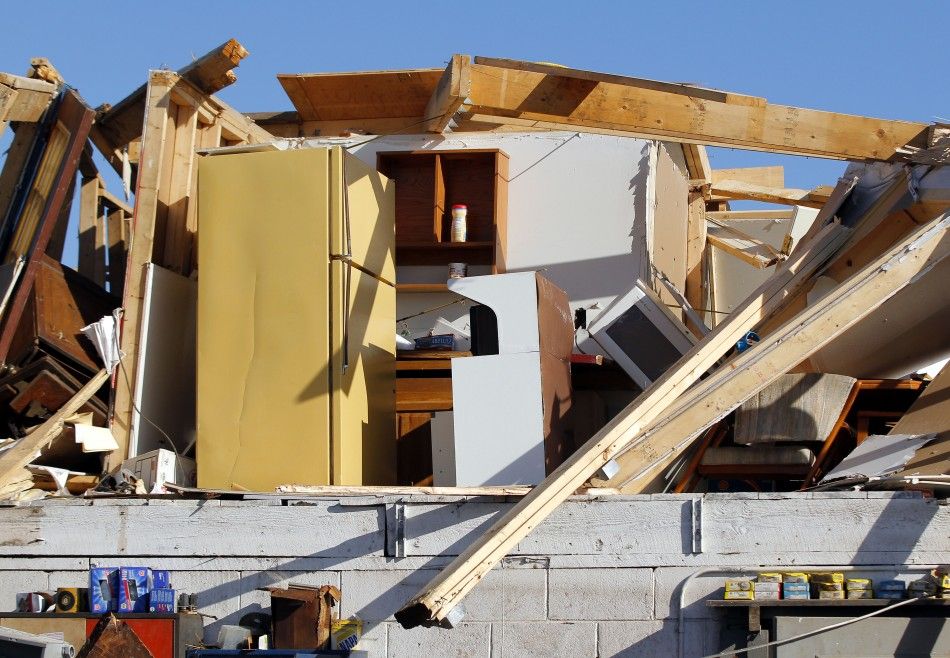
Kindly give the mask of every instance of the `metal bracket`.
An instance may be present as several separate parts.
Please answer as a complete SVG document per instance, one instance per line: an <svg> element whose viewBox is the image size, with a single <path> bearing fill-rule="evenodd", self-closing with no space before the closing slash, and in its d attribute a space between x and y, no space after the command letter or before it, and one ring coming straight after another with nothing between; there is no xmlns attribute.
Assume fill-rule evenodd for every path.
<svg viewBox="0 0 950 658"><path fill-rule="evenodd" d="M386 517L385 528L386 544L385 553L387 557L402 558L406 556L405 551L405 504L401 502L386 505Z"/></svg>
<svg viewBox="0 0 950 658"><path fill-rule="evenodd" d="M700 496L691 499L692 514L691 515L692 554L699 554L703 552L702 514L704 497Z"/></svg>

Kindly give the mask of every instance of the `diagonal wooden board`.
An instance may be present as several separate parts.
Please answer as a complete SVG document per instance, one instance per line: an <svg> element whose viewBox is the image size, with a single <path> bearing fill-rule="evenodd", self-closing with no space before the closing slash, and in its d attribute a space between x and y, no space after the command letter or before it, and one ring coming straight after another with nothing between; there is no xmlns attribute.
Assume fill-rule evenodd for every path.
<svg viewBox="0 0 950 658"><path fill-rule="evenodd" d="M490 569L595 470L624 448L643 451L644 474L669 454L689 445L683 438L703 429L848 328L924 272L946 257L950 249L946 234L950 221L949 212L917 229L819 301L788 322L763 342L720 368L681 398L658 394L656 390L669 390L671 381L694 381L700 372L690 378L691 361L700 361L727 332L723 328L735 329L735 321L724 323L627 409L504 516L396 613L397 620L405 627L445 623L453 609ZM652 440L646 441L644 429L655 432ZM758 295L740 311L748 312Z"/></svg>

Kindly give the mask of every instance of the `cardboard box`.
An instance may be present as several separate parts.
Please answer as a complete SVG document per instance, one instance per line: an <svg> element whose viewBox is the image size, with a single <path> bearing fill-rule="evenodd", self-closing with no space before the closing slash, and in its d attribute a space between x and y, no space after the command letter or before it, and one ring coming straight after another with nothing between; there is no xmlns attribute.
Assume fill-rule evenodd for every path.
<svg viewBox="0 0 950 658"><path fill-rule="evenodd" d="M782 595L784 599L810 599L810 586L807 582L803 583L797 582L785 582L783 585L783 591Z"/></svg>
<svg viewBox="0 0 950 658"><path fill-rule="evenodd" d="M118 610L118 581L119 569L115 567L95 567L90 569L89 582L89 610L93 613L113 612Z"/></svg>
<svg viewBox="0 0 950 658"><path fill-rule="evenodd" d="M782 584L778 582L755 582L753 588L757 595L760 592L775 592L777 593L781 591Z"/></svg>
<svg viewBox="0 0 950 658"><path fill-rule="evenodd" d="M754 585L750 578L734 578L725 580L725 591L750 591L754 590Z"/></svg>
<svg viewBox="0 0 950 658"><path fill-rule="evenodd" d="M847 599L874 599L874 594L873 590L869 589L849 589L847 592Z"/></svg>
<svg viewBox="0 0 950 658"><path fill-rule="evenodd" d="M783 579L782 574L777 572L766 572L762 573L759 573L757 579L758 583L770 582L777 583L782 583Z"/></svg>
<svg viewBox="0 0 950 658"><path fill-rule="evenodd" d="M195 460L185 457L180 457L174 451L159 449L130 458L123 463L122 467L130 471L145 484L146 489L151 492L156 491L162 492L165 482L191 487L197 486L197 470Z"/></svg>
<svg viewBox="0 0 950 658"><path fill-rule="evenodd" d="M153 589L171 589L172 585L170 579L170 572L167 570L156 570L152 569L152 585Z"/></svg>
<svg viewBox="0 0 950 658"><path fill-rule="evenodd" d="M776 590L764 591L759 591L757 588L754 592L754 600L781 600L781 595L780 591Z"/></svg>
<svg viewBox="0 0 950 658"><path fill-rule="evenodd" d="M728 590L724 592L724 600L754 600L754 592L750 590L740 591L728 591Z"/></svg>
<svg viewBox="0 0 950 658"><path fill-rule="evenodd" d="M836 600L841 600L845 599L845 592L842 590L823 590L818 592L818 599L827 600L827 599Z"/></svg>
<svg viewBox="0 0 950 658"><path fill-rule="evenodd" d="M152 588L152 578L151 569L144 567L121 567L119 571L118 598L118 612L147 612L149 608L149 594Z"/></svg>
<svg viewBox="0 0 950 658"><path fill-rule="evenodd" d="M158 613L174 613L176 610L176 590L167 588L153 588L148 596L149 605L148 606L148 611Z"/></svg>
<svg viewBox="0 0 950 658"><path fill-rule="evenodd" d="M357 647L363 630L363 621L357 618L349 618L351 619L337 620L332 622L331 627L331 650L351 650Z"/></svg>
<svg viewBox="0 0 950 658"><path fill-rule="evenodd" d="M800 584L809 582L809 575L805 573L801 572L792 572L783 574L783 583L795 583Z"/></svg>

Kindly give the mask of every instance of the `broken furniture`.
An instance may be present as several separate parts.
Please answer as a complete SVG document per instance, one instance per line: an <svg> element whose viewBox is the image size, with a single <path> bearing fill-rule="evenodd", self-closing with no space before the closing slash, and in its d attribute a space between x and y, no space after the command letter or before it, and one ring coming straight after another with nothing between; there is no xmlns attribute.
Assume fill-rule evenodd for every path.
<svg viewBox="0 0 950 658"><path fill-rule="evenodd" d="M775 480L782 482L803 480L815 461L815 445L832 439L840 429L835 421L847 412L851 392L856 380L850 377L819 373L785 374L741 405L735 412L732 446L700 446L699 462L694 472L704 477L726 480ZM690 480L695 474L688 469L682 476Z"/></svg>
<svg viewBox="0 0 950 658"><path fill-rule="evenodd" d="M334 609L340 601L341 593L339 589L329 585L313 588L291 585L288 589L270 588L273 632L272 645L275 649L321 650L330 648L331 625L338 615Z"/></svg>
<svg viewBox="0 0 950 658"><path fill-rule="evenodd" d="M201 487L270 490L281 484L392 484L396 479L394 391L395 361L395 302L393 252L393 184L338 147L212 155L200 159L198 168L199 210L202 238L199 243L197 433L198 482Z"/></svg>
<svg viewBox="0 0 950 658"><path fill-rule="evenodd" d="M522 272L449 280L448 289L485 306L472 308L486 320L472 320L473 357L452 359L452 420L439 418L432 426L434 485L464 486L536 484L563 461L573 443L568 416L571 402L570 357L573 346L573 322L565 293L536 272ZM478 349L487 344L485 354Z"/></svg>

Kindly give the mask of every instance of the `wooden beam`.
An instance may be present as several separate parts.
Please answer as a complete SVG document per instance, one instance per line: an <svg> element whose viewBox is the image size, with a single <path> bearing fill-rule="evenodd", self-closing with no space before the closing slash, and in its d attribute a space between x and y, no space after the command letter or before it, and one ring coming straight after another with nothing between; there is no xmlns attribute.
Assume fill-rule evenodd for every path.
<svg viewBox="0 0 950 658"><path fill-rule="evenodd" d="M116 196L107 189L101 179L98 190L100 201L111 209L119 209L125 212L127 216L131 216L133 212L132 207L128 205L125 201Z"/></svg>
<svg viewBox="0 0 950 658"><path fill-rule="evenodd" d="M6 85L0 85L0 135L1 137L8 123L7 117L16 102L18 95L18 91Z"/></svg>
<svg viewBox="0 0 950 658"><path fill-rule="evenodd" d="M471 88L470 68L471 64L469 56L455 54L439 81L425 109L424 116L426 120L425 132L442 133L450 128L450 123L456 113L464 104L468 98Z"/></svg>
<svg viewBox="0 0 950 658"><path fill-rule="evenodd" d="M500 519L396 613L396 618L405 627L442 622L454 607L477 582L523 538L590 477L638 436L644 427L661 416L670 405L724 355L746 331L766 314L777 308L786 294L802 287L814 271L831 256L844 241L847 230L834 223L828 225L794 258L789 260L741 306L632 403L570 457L527 496Z"/></svg>
<svg viewBox="0 0 950 658"><path fill-rule="evenodd" d="M106 105L97 109L97 129L93 134L94 142L115 168L114 158L117 151L142 134L145 107L146 85L142 85L126 97L114 105ZM179 70L178 75L195 85L202 93L212 94L236 81L236 77L231 70L239 65L242 59L248 55L248 51L235 39L231 39ZM121 166L121 160L117 163Z"/></svg>
<svg viewBox="0 0 950 658"><path fill-rule="evenodd" d="M784 166L764 166L760 167L728 168L713 170L711 180L713 184L729 180L755 185L777 188L784 188Z"/></svg>
<svg viewBox="0 0 950 658"><path fill-rule="evenodd" d="M483 121L510 122L546 129L614 130L632 136L849 160L915 159L913 150L928 147L929 124L879 119L770 104L766 99L682 85L575 70L524 62L476 57L471 68L471 113Z"/></svg>
<svg viewBox="0 0 950 658"><path fill-rule="evenodd" d="M613 479L624 493L640 493L670 460L683 452L701 432L837 337L950 254L950 242L946 239L950 221L949 212L914 231L759 343L708 377L676 401L664 417L651 425L637 443L619 457L621 472Z"/></svg>
<svg viewBox="0 0 950 658"><path fill-rule="evenodd" d="M0 487L6 486L28 465L61 433L65 419L74 414L102 388L109 378L109 374L105 369L101 370L88 382L65 404L50 417L26 436L20 439L10 448L0 454Z"/></svg>
<svg viewBox="0 0 950 658"><path fill-rule="evenodd" d="M711 193L713 199L718 197L727 199L759 201L787 205L794 205L819 208L827 201L832 188L823 185L812 190L807 190L788 188L776 188L733 180L721 180L712 184Z"/></svg>

